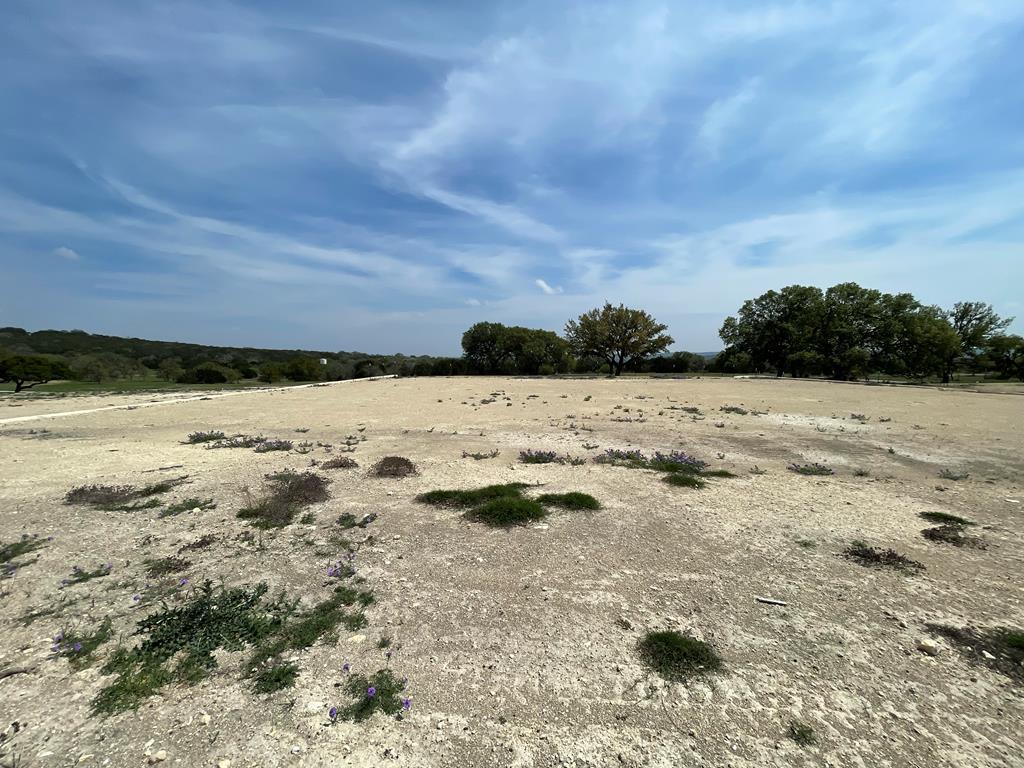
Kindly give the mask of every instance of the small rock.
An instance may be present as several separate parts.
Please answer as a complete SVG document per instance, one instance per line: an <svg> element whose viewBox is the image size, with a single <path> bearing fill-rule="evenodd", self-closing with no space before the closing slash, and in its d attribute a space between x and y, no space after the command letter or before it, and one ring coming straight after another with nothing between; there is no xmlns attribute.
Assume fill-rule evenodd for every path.
<svg viewBox="0 0 1024 768"><path fill-rule="evenodd" d="M147 758L147 762L151 764L159 763L165 761L167 758L167 754L166 750L159 750L151 755Z"/></svg>
<svg viewBox="0 0 1024 768"><path fill-rule="evenodd" d="M199 507L196 507L191 510L194 513L199 513L203 510Z"/></svg>
<svg viewBox="0 0 1024 768"><path fill-rule="evenodd" d="M996 657L994 655L990 653L986 650L982 650L982 656L987 660L995 660Z"/></svg>
<svg viewBox="0 0 1024 768"><path fill-rule="evenodd" d="M201 716L200 720L203 725L209 725L211 721L211 716L204 712Z"/></svg>
<svg viewBox="0 0 1024 768"><path fill-rule="evenodd" d="M918 650L930 656L938 656L940 652L940 649L937 643L933 640L927 638L918 641L917 646Z"/></svg>
<svg viewBox="0 0 1024 768"><path fill-rule="evenodd" d="M231 759L221 759L216 763L216 768L230 768L231 764Z"/></svg>

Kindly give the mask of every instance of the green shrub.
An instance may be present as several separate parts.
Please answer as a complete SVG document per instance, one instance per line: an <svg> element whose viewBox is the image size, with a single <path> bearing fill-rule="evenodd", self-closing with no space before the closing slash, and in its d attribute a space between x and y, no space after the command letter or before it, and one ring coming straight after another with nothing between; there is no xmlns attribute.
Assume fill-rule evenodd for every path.
<svg viewBox="0 0 1024 768"><path fill-rule="evenodd" d="M547 515L547 511L537 502L526 498L506 497L500 497L492 500L466 513L467 518L475 521L482 522L493 527L510 527L516 525L522 525L542 519Z"/></svg>
<svg viewBox="0 0 1024 768"><path fill-rule="evenodd" d="M674 473L666 475L661 479L671 485L683 487L702 488L706 486L706 482L697 475L686 473Z"/></svg>
<svg viewBox="0 0 1024 768"><path fill-rule="evenodd" d="M560 507L565 509L576 510L596 510L600 508L600 503L593 497L587 494L578 492L571 492L562 494L543 494L537 498L537 502L543 505Z"/></svg>
<svg viewBox="0 0 1024 768"><path fill-rule="evenodd" d="M521 491L529 486L523 483L513 483L509 484L493 485L471 490L434 490L415 497L417 501L437 506L458 507L473 507L498 498L517 498L521 496Z"/></svg>
<svg viewBox="0 0 1024 768"><path fill-rule="evenodd" d="M678 632L670 631L649 632L640 642L638 647L641 659L646 665L666 680L679 682L694 674L717 671L722 668L721 660L709 644Z"/></svg>

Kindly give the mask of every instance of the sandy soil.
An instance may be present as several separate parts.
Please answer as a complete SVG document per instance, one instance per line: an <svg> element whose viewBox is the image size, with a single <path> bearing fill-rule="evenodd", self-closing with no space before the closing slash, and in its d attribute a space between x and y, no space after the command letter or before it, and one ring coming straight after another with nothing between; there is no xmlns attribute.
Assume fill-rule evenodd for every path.
<svg viewBox="0 0 1024 768"><path fill-rule="evenodd" d="M1024 397L782 380L555 380L456 378L363 382L0 424L0 544L27 534L55 537L33 562L0 582L0 670L27 666L31 671L0 679L0 764L18 754L25 766L143 765L161 749L176 766L289 766L1024 766L1024 691L1015 679L970 661L940 637L936 657L917 650L929 623L1024 628ZM342 513L378 513L356 562L376 596L367 627L292 655L301 669L294 689L257 696L239 673L244 653L223 653L213 676L194 686L171 685L134 711L105 718L90 713L90 701L109 680L98 669L117 643L99 647L99 662L78 672L49 651L56 632L112 619L122 642L132 645L135 622L160 606L147 595L144 559L171 555L203 534L217 535L216 545L187 554L191 584L206 578L234 585L266 582L310 604L323 598L333 522ZM179 442L199 428L340 445L350 433L366 438L353 454L361 468L331 471L331 499L312 508L316 518L248 541L238 536L252 529L234 514L267 472L329 458L322 447L309 454L204 449ZM590 492L604 507L594 513L556 512L542 525L494 531L413 499L423 491L514 481L543 484L545 490ZM594 464L523 465L515 460L526 447L592 457L609 448L688 451L736 474L698 490L668 486L655 472ZM401 721L378 714L365 723L329 722L328 707L345 705L343 662L368 673L385 664L376 640L387 634L401 645L389 665L407 680L413 707ZM61 502L70 487L91 483L140 485L183 474L191 480L165 498L214 497L217 509L158 519L155 512L106 512ZM668 684L642 666L635 647L643 632L673 628L710 642L725 661L724 672ZM945 511L975 520L987 550L959 548L923 539L920 511ZM854 539L894 549L927 566L920 576L866 568L837 555ZM1 418L134 402L90 397L58 409L48 399L2 409ZM421 474L402 480L370 477L365 468L384 455L414 459ZM111 575L61 590L72 565L114 564ZM814 727L818 744L802 748L785 735L794 718ZM785 470L790 462L826 462L835 476L807 477ZM971 473L957 483L937 477L942 468ZM494 450L498 458L473 461L462 452ZM722 405L739 405L759 413L725 414ZM21 616L48 608L56 610L28 624ZM785 607L755 602L757 595L785 600ZM680 406L698 406L704 415L696 420Z"/></svg>

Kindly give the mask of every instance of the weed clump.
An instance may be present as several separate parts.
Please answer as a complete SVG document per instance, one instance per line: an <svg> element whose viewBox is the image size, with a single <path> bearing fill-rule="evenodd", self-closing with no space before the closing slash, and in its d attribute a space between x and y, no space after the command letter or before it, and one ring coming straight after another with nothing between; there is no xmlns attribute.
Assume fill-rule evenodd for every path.
<svg viewBox="0 0 1024 768"><path fill-rule="evenodd" d="M922 536L931 541L950 544L959 547L967 547L977 549L987 549L983 539L965 534L964 525L951 523L921 530Z"/></svg>
<svg viewBox="0 0 1024 768"><path fill-rule="evenodd" d="M380 477L387 477L402 478L418 474L417 466L407 458L399 456L388 456L379 460L370 470L371 474Z"/></svg>
<svg viewBox="0 0 1024 768"><path fill-rule="evenodd" d="M257 444L254 448L254 452L259 453L263 453L279 451L290 451L293 447L293 442L289 440L279 439L273 440L265 440Z"/></svg>
<svg viewBox="0 0 1024 768"><path fill-rule="evenodd" d="M842 552L844 556L866 567L886 568L912 574L926 570L925 566L890 549L881 549L869 546L861 541L855 541Z"/></svg>
<svg viewBox="0 0 1024 768"><path fill-rule="evenodd" d="M35 534L29 535L25 534L17 541L0 546L0 578L7 578L13 576L17 569L33 563L36 559L26 562L19 562L17 558L30 554L46 545L48 539L41 538Z"/></svg>
<svg viewBox="0 0 1024 768"><path fill-rule="evenodd" d="M73 488L66 493L64 500L66 504L77 505L87 505L106 511L134 511L159 507L161 502L153 497L170 491L187 481L187 475L172 479L161 481L138 488L130 485L113 486L101 485L80 486Z"/></svg>
<svg viewBox="0 0 1024 768"><path fill-rule="evenodd" d="M520 463L533 464L564 463L562 458L556 451L545 451L529 449L520 452L519 459Z"/></svg>
<svg viewBox="0 0 1024 768"><path fill-rule="evenodd" d="M262 600L267 590L265 583L251 588L215 588L208 580L189 601L179 607L166 609L150 615L138 622L136 634L145 638L133 649L121 648L103 666L104 674L116 674L116 679L101 690L91 703L95 713L110 714L132 709L163 686L175 680L194 682L206 676L217 664L213 653L219 649L235 651L262 640L281 626L290 608L282 599L268 604ZM172 670L169 664L173 658L178 660Z"/></svg>
<svg viewBox="0 0 1024 768"><path fill-rule="evenodd" d="M215 509L217 505L212 498L203 500L197 497L190 497L183 500L167 506L158 515L159 518L174 516L186 512L191 512L196 510L205 511Z"/></svg>
<svg viewBox="0 0 1024 768"><path fill-rule="evenodd" d="M236 435L229 438L220 439L211 442L206 445L207 449L247 448L255 448L267 440L264 436L240 435Z"/></svg>
<svg viewBox="0 0 1024 768"><path fill-rule="evenodd" d="M478 461L487 459L496 458L500 452L497 448L489 452L472 452L462 451L462 458L471 458Z"/></svg>
<svg viewBox="0 0 1024 768"><path fill-rule="evenodd" d="M191 561L186 560L178 557L166 557L147 561L146 574L152 578L158 578L186 570L192 565Z"/></svg>
<svg viewBox="0 0 1024 768"><path fill-rule="evenodd" d="M251 520L254 526L260 528L270 528L283 527L291 523L298 512L305 506L327 500L329 496L327 489L328 479L311 472L298 473L290 471L267 475L268 485L266 493L259 499L251 503L236 514L239 518Z"/></svg>
<svg viewBox="0 0 1024 768"><path fill-rule="evenodd" d="M825 465L816 462L809 464L801 464L793 463L788 466L787 469L801 475L814 476L826 476L834 474L834 470Z"/></svg>
<svg viewBox="0 0 1024 768"><path fill-rule="evenodd" d="M679 487L703 488L708 484L701 477L693 474L685 473L673 473L667 475L662 478L663 482Z"/></svg>
<svg viewBox="0 0 1024 768"><path fill-rule="evenodd" d="M939 471L938 476L943 479L953 481L961 481L969 478L969 473L960 471L951 470L947 468L944 468Z"/></svg>
<svg viewBox="0 0 1024 768"><path fill-rule="evenodd" d="M353 674L345 682L345 691L355 699L352 704L342 710L332 710L332 716L359 722L364 721L378 711L390 716L398 714L401 710L410 708L410 699L400 696L405 689L405 681L397 679L390 669L381 669L371 676Z"/></svg>
<svg viewBox="0 0 1024 768"><path fill-rule="evenodd" d="M291 662L282 662L264 668L253 677L253 690L257 693L270 693L287 688L292 687L299 674L298 666Z"/></svg>
<svg viewBox="0 0 1024 768"><path fill-rule="evenodd" d="M937 511L925 511L918 514L922 519L941 524L949 524L963 526L974 526L975 523L962 517L948 513Z"/></svg>
<svg viewBox="0 0 1024 768"><path fill-rule="evenodd" d="M61 589L98 578L106 577L112 572L113 568L112 563L105 563L91 570L86 570L77 565L73 566L71 575L67 578L61 580L60 585Z"/></svg>
<svg viewBox="0 0 1024 768"><path fill-rule="evenodd" d="M675 682L681 682L691 675L716 671L722 668L722 661L710 645L693 637L669 630L648 633L638 644L639 653L642 661L664 679Z"/></svg>
<svg viewBox="0 0 1024 768"><path fill-rule="evenodd" d="M324 462L320 466L324 469L339 469L358 468L358 464L353 458L342 456L330 459Z"/></svg>
<svg viewBox="0 0 1024 768"><path fill-rule="evenodd" d="M787 730L787 734L798 746L810 746L816 742L816 737L812 727L803 723L797 719L790 722Z"/></svg>
<svg viewBox="0 0 1024 768"><path fill-rule="evenodd" d="M730 405L720 406L719 411L722 412L731 413L741 415L746 415L750 412L743 407Z"/></svg>
<svg viewBox="0 0 1024 768"><path fill-rule="evenodd" d="M189 434L184 442L186 444L200 444L218 441L225 439L225 433L220 431L197 431Z"/></svg>
<svg viewBox="0 0 1024 768"><path fill-rule="evenodd" d="M61 632L53 638L53 644L51 650L55 658L66 658L73 669L81 669L88 665L92 658L93 653L113 635L111 620L107 617L95 631L82 633L70 630Z"/></svg>

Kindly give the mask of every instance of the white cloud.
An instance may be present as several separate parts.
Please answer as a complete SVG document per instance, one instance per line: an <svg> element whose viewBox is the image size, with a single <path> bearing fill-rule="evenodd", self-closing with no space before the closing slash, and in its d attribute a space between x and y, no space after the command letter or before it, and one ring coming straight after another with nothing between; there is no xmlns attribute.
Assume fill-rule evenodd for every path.
<svg viewBox="0 0 1024 768"><path fill-rule="evenodd" d="M482 302L475 298L466 299L464 303L468 306L477 307L481 306Z"/></svg>
<svg viewBox="0 0 1024 768"><path fill-rule="evenodd" d="M70 248L65 246L60 246L53 250L53 255L72 261L79 260L80 256L77 252Z"/></svg>
<svg viewBox="0 0 1024 768"><path fill-rule="evenodd" d="M562 287L553 287L543 280L539 278L535 280L535 284L547 295L552 295L561 294L563 291Z"/></svg>

